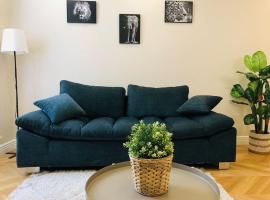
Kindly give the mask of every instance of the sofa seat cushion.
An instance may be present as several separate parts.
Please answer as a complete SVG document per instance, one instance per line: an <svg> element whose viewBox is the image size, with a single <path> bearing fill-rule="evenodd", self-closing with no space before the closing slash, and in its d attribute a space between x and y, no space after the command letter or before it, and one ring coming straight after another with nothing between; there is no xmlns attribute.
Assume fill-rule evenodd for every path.
<svg viewBox="0 0 270 200"><path fill-rule="evenodd" d="M155 123L153 122L165 123L163 119L164 118L154 117L144 117L139 120L141 120L145 122L146 124Z"/></svg>
<svg viewBox="0 0 270 200"><path fill-rule="evenodd" d="M97 118L90 121L81 129L81 136L82 138L95 139L114 139L113 136L113 129L114 119L107 117L103 117L101 118Z"/></svg>
<svg viewBox="0 0 270 200"><path fill-rule="evenodd" d="M78 139L81 137L82 137L81 131L84 126L88 123L90 119L88 118L77 118L79 119L75 119L67 120L58 124L51 124L48 130L47 135L53 138L68 139Z"/></svg>
<svg viewBox="0 0 270 200"><path fill-rule="evenodd" d="M105 117L97 118L93 119L82 117L75 119L67 120L58 124L52 124L49 118L41 111L36 111L20 117L16 120L16 124L20 127L35 134L55 139L78 140L125 140L130 133L132 126L142 120L146 123L153 123L157 121L161 123L165 123L168 129L173 135L173 139L177 140L193 138L207 137L231 128L234 123L232 119L224 115L212 112L210 114L190 117L190 118L182 116L178 117L161 118L155 117L146 117L142 118L128 117L122 117L115 120L113 118Z"/></svg>
<svg viewBox="0 0 270 200"><path fill-rule="evenodd" d="M115 121L113 128L113 133L115 138L121 138L126 139L129 134L131 133L131 130L132 126L138 123L139 123L140 120L143 120L146 124L153 123L157 121L161 123L165 123L164 122L161 118L155 117L146 117L142 118L128 117L122 117Z"/></svg>
<svg viewBox="0 0 270 200"><path fill-rule="evenodd" d="M124 117L117 119L113 127L113 133L116 137L116 135L121 138L128 138L126 137L130 134L132 126L137 123L139 123L139 119L138 119L134 117Z"/></svg>

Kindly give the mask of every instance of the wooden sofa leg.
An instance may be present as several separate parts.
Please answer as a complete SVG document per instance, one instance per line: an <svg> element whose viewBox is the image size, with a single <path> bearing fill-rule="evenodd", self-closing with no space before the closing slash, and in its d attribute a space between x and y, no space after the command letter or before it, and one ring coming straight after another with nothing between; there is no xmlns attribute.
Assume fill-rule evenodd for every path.
<svg viewBox="0 0 270 200"><path fill-rule="evenodd" d="M226 170L230 168L230 162L220 162L219 165L219 169L222 170Z"/></svg>
<svg viewBox="0 0 270 200"><path fill-rule="evenodd" d="M29 175L37 173L41 172L40 171L40 167L26 167L24 168L19 168L21 173L24 175Z"/></svg>

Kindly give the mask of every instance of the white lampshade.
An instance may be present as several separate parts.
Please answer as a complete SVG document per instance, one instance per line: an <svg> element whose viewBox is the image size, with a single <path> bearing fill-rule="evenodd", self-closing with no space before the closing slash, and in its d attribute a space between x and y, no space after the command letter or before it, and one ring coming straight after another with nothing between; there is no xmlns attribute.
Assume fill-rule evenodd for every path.
<svg viewBox="0 0 270 200"><path fill-rule="evenodd" d="M23 30L11 28L6 28L8 29L4 29L3 33L2 38L1 52L6 53L13 53L15 50L16 54L23 54L28 53L28 48L24 32Z"/></svg>

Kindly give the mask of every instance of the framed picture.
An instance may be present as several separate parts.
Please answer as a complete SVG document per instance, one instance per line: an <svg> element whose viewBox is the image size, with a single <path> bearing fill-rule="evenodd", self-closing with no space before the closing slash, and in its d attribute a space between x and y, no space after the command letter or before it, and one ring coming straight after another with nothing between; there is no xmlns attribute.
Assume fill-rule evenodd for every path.
<svg viewBox="0 0 270 200"><path fill-rule="evenodd" d="M96 23L96 1L83 1L67 0L67 22L70 23Z"/></svg>
<svg viewBox="0 0 270 200"><path fill-rule="evenodd" d="M193 2L191 1L178 1L166 0L165 3L165 22L168 23L192 23L193 15Z"/></svg>
<svg viewBox="0 0 270 200"><path fill-rule="evenodd" d="M138 14L120 14L119 17L119 40L120 44L140 44L140 15Z"/></svg>

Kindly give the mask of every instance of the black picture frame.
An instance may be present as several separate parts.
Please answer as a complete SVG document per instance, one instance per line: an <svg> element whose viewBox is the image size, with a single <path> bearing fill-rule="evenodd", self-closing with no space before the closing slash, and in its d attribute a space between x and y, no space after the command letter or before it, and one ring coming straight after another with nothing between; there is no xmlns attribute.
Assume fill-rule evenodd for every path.
<svg viewBox="0 0 270 200"><path fill-rule="evenodd" d="M141 22L141 18L140 14L119 14L119 43L122 44L140 44L140 40Z"/></svg>
<svg viewBox="0 0 270 200"><path fill-rule="evenodd" d="M193 21L193 1L178 1L166 0L165 3L165 23L192 23Z"/></svg>
<svg viewBox="0 0 270 200"><path fill-rule="evenodd" d="M96 23L96 1L85 1L71 0L67 0L67 22L70 23Z"/></svg>

